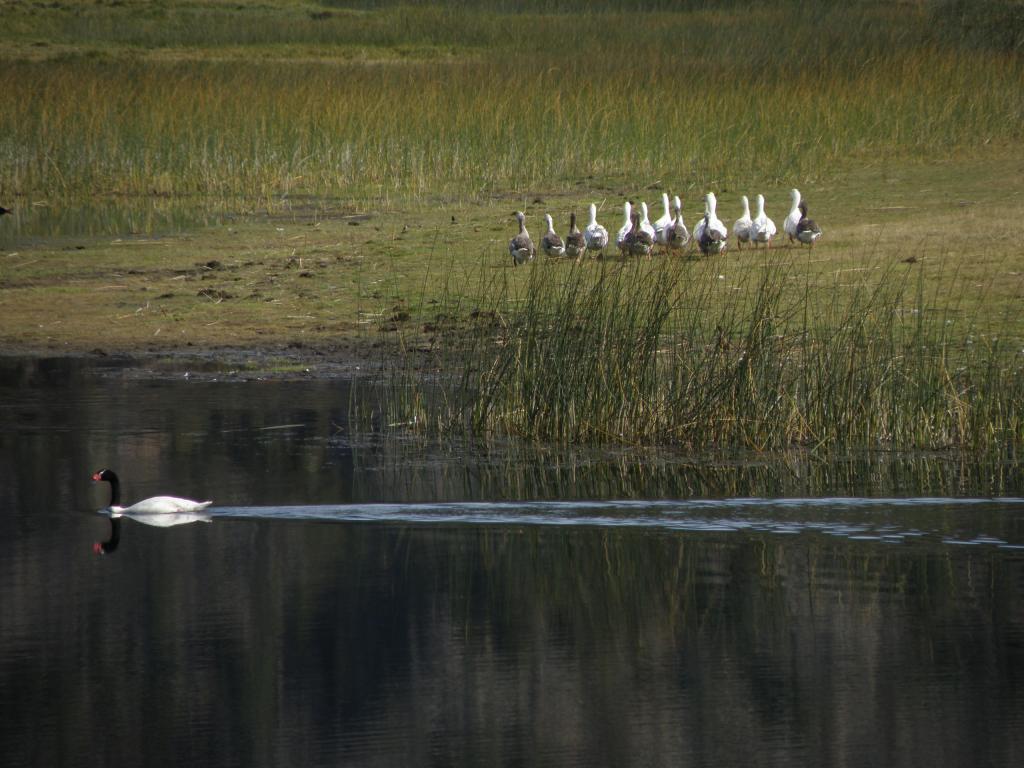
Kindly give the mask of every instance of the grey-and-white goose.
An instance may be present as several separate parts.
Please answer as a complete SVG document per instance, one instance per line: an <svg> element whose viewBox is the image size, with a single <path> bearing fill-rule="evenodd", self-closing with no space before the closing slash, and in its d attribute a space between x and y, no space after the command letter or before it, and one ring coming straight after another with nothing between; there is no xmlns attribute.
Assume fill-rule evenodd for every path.
<svg viewBox="0 0 1024 768"><path fill-rule="evenodd" d="M536 251L535 247L525 225L525 214L517 211L514 215L518 222L519 226L519 233L509 241L509 251L513 260L513 266L517 266L533 259L535 255Z"/></svg>
<svg viewBox="0 0 1024 768"><path fill-rule="evenodd" d="M680 198L676 196L673 201L674 216L672 221L665 231L665 245L671 251L678 251L683 249L690 241L690 234L684 223Z"/></svg>
<svg viewBox="0 0 1024 768"><path fill-rule="evenodd" d="M807 217L807 208L806 203L802 202L798 205L801 216L798 222L796 230L796 239L802 244L807 244L812 247L815 241L821 237L822 231L816 222Z"/></svg>
<svg viewBox="0 0 1024 768"><path fill-rule="evenodd" d="M642 226L642 219L640 213L634 212L632 214L631 229L624 239L623 244L623 250L627 255L640 256L650 256L655 243L654 236Z"/></svg>
<svg viewBox="0 0 1024 768"><path fill-rule="evenodd" d="M542 249L548 256L559 257L565 254L566 250L565 245L561 237L555 233L553 225L553 220L550 214L545 214L545 218L547 225L547 231L542 238L541 245Z"/></svg>
<svg viewBox="0 0 1024 768"><path fill-rule="evenodd" d="M584 235L578 228L576 224L576 212L570 212L570 228L565 240L565 254L573 258L579 259L584 256L587 250L587 243Z"/></svg>
<svg viewBox="0 0 1024 768"><path fill-rule="evenodd" d="M715 255L725 253L727 248L728 230L723 222L716 215L717 201L715 193L708 193L705 197L706 210L703 218L696 226L694 230L694 236L702 253L706 255Z"/></svg>

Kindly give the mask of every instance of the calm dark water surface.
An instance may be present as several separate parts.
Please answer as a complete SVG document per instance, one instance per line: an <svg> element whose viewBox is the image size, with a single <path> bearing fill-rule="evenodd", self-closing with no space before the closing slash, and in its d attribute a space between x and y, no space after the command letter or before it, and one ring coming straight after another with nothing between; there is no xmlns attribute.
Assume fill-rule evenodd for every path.
<svg viewBox="0 0 1024 768"><path fill-rule="evenodd" d="M692 459L620 450L588 453L440 447L400 436L378 441L353 436L347 424L349 384L344 381L213 381L210 375L138 377L64 361L5 361L0 364L0 747L4 766L814 765L945 766L1024 765L1024 500L1016 465L965 466L931 457L906 463L853 461L822 467L802 459L714 466ZM109 555L95 556L92 543L110 538L112 521L94 512L108 502L107 490L88 479L104 465L120 471L127 501L163 493L215 500L211 522L160 528L122 519L119 546Z"/></svg>

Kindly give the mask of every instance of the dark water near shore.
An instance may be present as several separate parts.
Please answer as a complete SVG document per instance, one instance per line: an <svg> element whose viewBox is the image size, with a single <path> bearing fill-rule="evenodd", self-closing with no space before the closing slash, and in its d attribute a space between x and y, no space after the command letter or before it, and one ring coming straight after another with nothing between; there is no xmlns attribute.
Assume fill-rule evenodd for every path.
<svg viewBox="0 0 1024 768"><path fill-rule="evenodd" d="M0 361L0 751L6 766L637 765L994 765L1019 765L1024 759L1024 487L1015 463L967 464L942 457L860 457L824 465L799 455L776 461L744 456L726 464L634 450L559 451L508 446L436 446L409 435L375 439L354 434L347 423L350 383L343 380L242 381L220 374L139 376L62 361ZM104 465L120 471L127 501L164 493L215 500L210 522L162 528L122 519L115 551L97 557L91 545L110 538L112 521L95 513L109 498L89 477Z"/></svg>

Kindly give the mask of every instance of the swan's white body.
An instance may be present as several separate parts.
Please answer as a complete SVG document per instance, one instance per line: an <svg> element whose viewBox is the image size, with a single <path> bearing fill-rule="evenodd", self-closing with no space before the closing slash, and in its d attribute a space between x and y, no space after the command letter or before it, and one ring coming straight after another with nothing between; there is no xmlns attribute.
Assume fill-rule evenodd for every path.
<svg viewBox="0 0 1024 768"><path fill-rule="evenodd" d="M799 206L801 199L800 191L795 188L791 190L791 209L784 222L784 232L791 240L796 237L797 231L797 227L802 216Z"/></svg>
<svg viewBox="0 0 1024 768"><path fill-rule="evenodd" d="M737 247L749 242L751 237L752 220L750 214L748 197L744 194L741 198L743 207L743 214L734 222L733 229L733 233L737 240Z"/></svg>
<svg viewBox="0 0 1024 768"><path fill-rule="evenodd" d="M205 509L211 505L212 501L199 502L183 498L168 496L157 496L142 500L128 507L124 507L113 505L109 507L111 517L162 515L175 515L192 514ZM169 520L166 525L180 524Z"/></svg>
<svg viewBox="0 0 1024 768"><path fill-rule="evenodd" d="M624 214L625 222L618 232L616 238L616 244L620 249L626 236L630 231L632 227L631 217L632 209L632 204L627 200L624 204Z"/></svg>
<svg viewBox="0 0 1024 768"><path fill-rule="evenodd" d="M776 235L777 231L775 223L766 214L764 208L764 197L760 193L756 198L756 215L752 220L750 232L750 239L756 246L760 243L765 243L770 247L771 239Z"/></svg>
<svg viewBox="0 0 1024 768"><path fill-rule="evenodd" d="M608 245L609 237L607 229L596 221L596 205L591 203L589 211L589 222L584 231L584 235L586 242L588 251L599 253Z"/></svg>
<svg viewBox="0 0 1024 768"><path fill-rule="evenodd" d="M657 219L654 223L654 229L657 242L663 245L667 245L667 231L673 220L669 207L669 197L667 193L663 193L662 198L664 211L662 216Z"/></svg>

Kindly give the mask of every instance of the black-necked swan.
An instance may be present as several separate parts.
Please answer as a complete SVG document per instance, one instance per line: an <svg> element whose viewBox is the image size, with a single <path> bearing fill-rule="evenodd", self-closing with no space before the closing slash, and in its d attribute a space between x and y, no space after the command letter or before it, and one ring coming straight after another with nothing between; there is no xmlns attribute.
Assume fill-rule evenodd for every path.
<svg viewBox="0 0 1024 768"><path fill-rule="evenodd" d="M807 217L807 208L806 203L802 202L798 205L801 217L797 225L796 233L796 237L799 242L803 244L807 244L812 247L814 243L822 234L820 227L811 219Z"/></svg>
<svg viewBox="0 0 1024 768"><path fill-rule="evenodd" d="M533 259L535 255L535 247L525 226L525 214L517 211L514 215L518 222L519 226L519 233L511 239L509 243L509 251L513 259L513 266L517 266Z"/></svg>
<svg viewBox="0 0 1024 768"><path fill-rule="evenodd" d="M765 200L763 195L758 194L756 198L756 208L757 212L752 221L751 230L751 239L756 248L759 243L765 243L770 249L771 240L777 232L776 224L766 215L764 207Z"/></svg>
<svg viewBox="0 0 1024 768"><path fill-rule="evenodd" d="M589 222L584 232L588 250L595 254L599 254L608 244L609 236L607 229L596 221L596 205L592 203L589 209Z"/></svg>
<svg viewBox="0 0 1024 768"><path fill-rule="evenodd" d="M733 233L736 236L737 248L741 249L743 244L750 243L751 235L752 220L750 215L749 202L747 196L743 195L741 199L743 207L743 214L734 222Z"/></svg>
<svg viewBox="0 0 1024 768"><path fill-rule="evenodd" d="M112 518L123 516L168 515L185 515L198 512L210 506L213 501L205 501L199 502L187 499L169 496L158 496L145 499L127 507L120 506L120 489L119 480L115 472L109 469L104 469L92 474L92 480L97 482L104 481L110 483L111 491L111 499L108 508Z"/></svg>
<svg viewBox="0 0 1024 768"><path fill-rule="evenodd" d="M581 259L585 254L587 250L587 245L586 240L583 234L578 228L576 222L576 212L570 212L570 228L565 240L565 254L576 259Z"/></svg>

